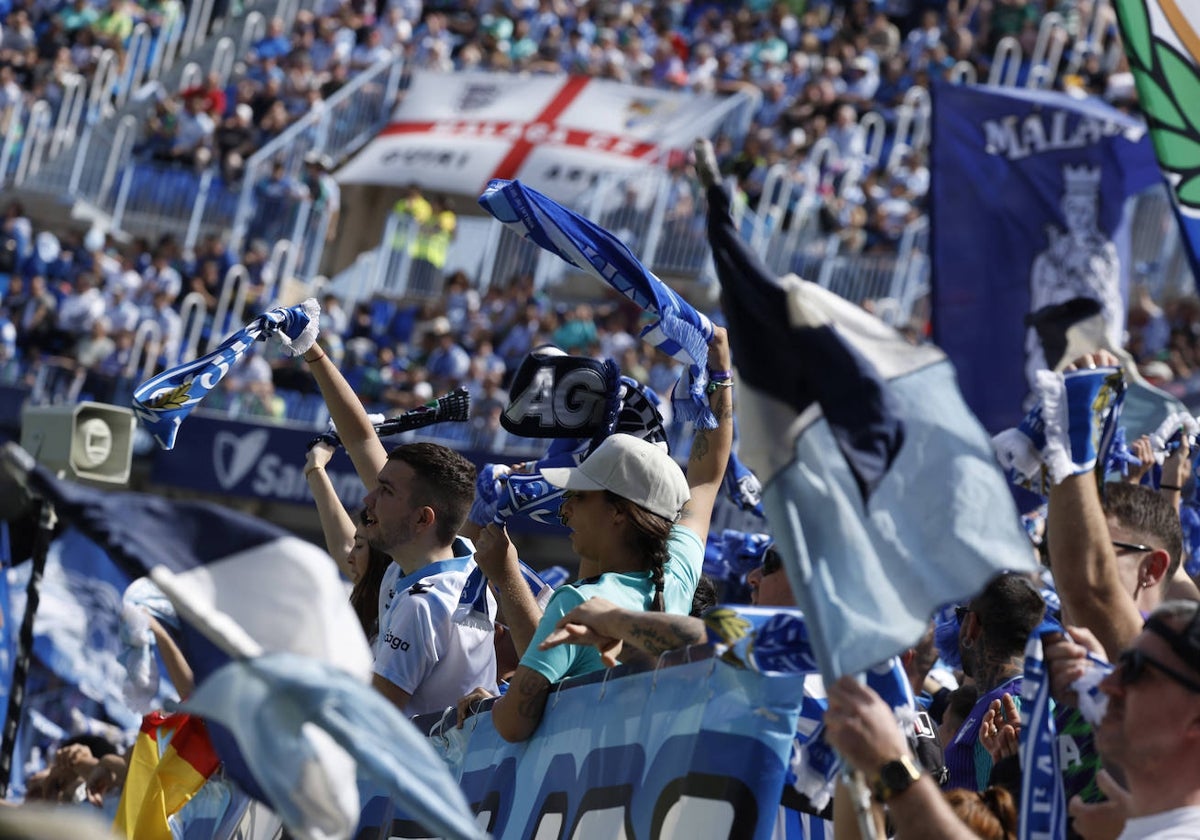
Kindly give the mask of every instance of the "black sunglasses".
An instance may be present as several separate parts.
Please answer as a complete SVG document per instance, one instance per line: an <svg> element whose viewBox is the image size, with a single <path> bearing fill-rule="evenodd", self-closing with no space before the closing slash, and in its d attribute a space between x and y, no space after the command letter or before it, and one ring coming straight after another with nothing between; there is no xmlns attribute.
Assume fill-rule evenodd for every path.
<svg viewBox="0 0 1200 840"><path fill-rule="evenodd" d="M781 557L777 551L769 550L765 552L761 568L761 574L764 576L775 573L781 569Z"/></svg>
<svg viewBox="0 0 1200 840"><path fill-rule="evenodd" d="M960 625L967 614L973 611L969 606L954 606L954 614Z"/></svg>
<svg viewBox="0 0 1200 840"><path fill-rule="evenodd" d="M1131 648L1121 653L1118 657L1119 670L1117 677L1120 683L1125 686L1134 684L1140 680L1148 667L1154 668L1191 692L1200 693L1200 681L1192 678L1166 665L1137 648Z"/></svg>
<svg viewBox="0 0 1200 840"><path fill-rule="evenodd" d="M1130 551L1145 552L1155 551L1153 547L1146 545L1115 540L1111 540L1111 545L1119 549Z"/></svg>

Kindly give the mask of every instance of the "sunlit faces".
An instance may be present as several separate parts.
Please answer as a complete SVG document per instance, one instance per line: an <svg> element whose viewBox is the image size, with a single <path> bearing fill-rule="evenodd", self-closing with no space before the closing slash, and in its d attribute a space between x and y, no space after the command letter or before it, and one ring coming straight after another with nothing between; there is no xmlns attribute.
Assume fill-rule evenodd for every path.
<svg viewBox="0 0 1200 840"><path fill-rule="evenodd" d="M598 562L603 556L604 547L611 544L618 522L618 510L608 499L604 491L565 491L560 509L560 520L571 530L570 539L575 552L583 559Z"/></svg>
<svg viewBox="0 0 1200 840"><path fill-rule="evenodd" d="M353 545L347 556L346 560L351 572L351 582L357 584L366 572L370 557L370 548L366 532L368 527L360 522L356 527Z"/></svg>
<svg viewBox="0 0 1200 840"><path fill-rule="evenodd" d="M1200 715L1200 693L1182 684L1165 669L1200 682L1200 676L1173 652L1164 640L1145 630L1136 639L1133 650L1142 654L1132 660L1129 656L1101 682L1101 689L1109 698L1106 715L1096 730L1096 745L1106 759L1132 770L1148 762L1160 762L1171 757L1180 749L1184 732Z"/></svg>
<svg viewBox="0 0 1200 840"><path fill-rule="evenodd" d="M416 477L415 472L411 466L399 460L389 460L380 472L378 478L378 486L365 497L364 504L366 511L365 535L370 546L389 554L412 542L417 534L421 508L412 502L412 485Z"/></svg>

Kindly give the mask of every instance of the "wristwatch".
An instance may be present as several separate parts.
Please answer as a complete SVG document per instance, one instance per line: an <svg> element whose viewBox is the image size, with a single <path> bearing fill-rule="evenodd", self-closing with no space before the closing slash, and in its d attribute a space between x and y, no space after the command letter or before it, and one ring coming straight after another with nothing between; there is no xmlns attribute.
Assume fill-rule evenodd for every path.
<svg viewBox="0 0 1200 840"><path fill-rule="evenodd" d="M884 803L907 790L915 782L920 778L921 773L909 756L905 755L896 760L885 763L878 771L872 782L872 789L875 800L880 803Z"/></svg>

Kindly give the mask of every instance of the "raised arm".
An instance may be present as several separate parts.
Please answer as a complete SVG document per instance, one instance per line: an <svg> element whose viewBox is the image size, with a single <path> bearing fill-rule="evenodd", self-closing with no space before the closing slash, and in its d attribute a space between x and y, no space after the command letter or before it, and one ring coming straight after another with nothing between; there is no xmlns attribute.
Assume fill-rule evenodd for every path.
<svg viewBox="0 0 1200 840"><path fill-rule="evenodd" d="M387 459L387 452L378 438L361 402L339 371L319 345L315 345L303 355L321 392L338 434L368 492L377 487L377 478Z"/></svg>
<svg viewBox="0 0 1200 840"><path fill-rule="evenodd" d="M714 380L710 386L709 403L719 425L713 430L698 429L693 440L687 468L687 478L691 495L681 512L680 523L696 533L702 544L707 538L712 513L721 485L732 448L733 434L733 413L732 378L723 380ZM733 369L727 333L724 328L716 327L714 337L709 346L708 367L710 374L724 375Z"/></svg>
<svg viewBox="0 0 1200 840"><path fill-rule="evenodd" d="M325 470L327 464L334 452L333 446L319 441L311 447L307 455L304 475L314 499L328 552L346 577L353 580L354 573L348 562L348 557L354 545L355 526L338 497Z"/></svg>
<svg viewBox="0 0 1200 840"><path fill-rule="evenodd" d="M500 607L513 642L518 658L523 656L531 641L542 617L542 611L520 570L517 551L503 526L492 524L480 530L476 542L476 562L496 589Z"/></svg>

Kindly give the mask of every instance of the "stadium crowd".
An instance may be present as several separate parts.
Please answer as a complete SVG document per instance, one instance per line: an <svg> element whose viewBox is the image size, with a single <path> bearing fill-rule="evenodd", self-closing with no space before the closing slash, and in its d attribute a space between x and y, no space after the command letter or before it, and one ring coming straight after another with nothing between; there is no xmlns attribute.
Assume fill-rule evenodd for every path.
<svg viewBox="0 0 1200 840"><path fill-rule="evenodd" d="M299 361L255 349L205 403L234 413L280 419L315 403L335 419L368 491L365 514L325 536L350 579L371 581L355 602L377 652L376 686L403 710L424 711L457 704L464 717L506 677L536 708L497 700L497 726L513 741L535 736L552 681L603 667L617 639L632 647L656 638L646 652L704 641L703 625L689 619L711 508L729 448L734 404L730 387L716 386L708 396L720 422L685 474L638 444L619 442L593 456L632 465L633 482L615 486L580 466L546 478L566 492L561 515L573 531L582 569L610 581L571 589L542 609L524 596L507 533L492 524L466 521L476 476L452 451L428 446L384 452L365 418L366 410L399 413L462 384L470 388L477 441L495 440L513 374L532 348L547 342L582 357L609 358L660 396L664 414L682 365L638 340L643 313L622 298L556 302L524 275L480 294L470 276L456 272L433 302L322 299L322 343ZM758 204L770 166L783 162L801 180L805 157L822 138L832 141L842 158L828 173L822 224L851 250L888 250L925 204L929 175L921 150L906 150L895 167L872 167L843 190L843 180L867 154L861 117L874 108L890 126L907 91L966 62L984 76L999 39L1012 34L1030 52L1045 6L1023 0L937 4L916 2L708 5L518 3L464 7L413 1L386 4L325 2L288 25L275 19L244 60L245 71L223 89L218 78L159 102L140 151L188 167L216 166L233 182L247 154L379 59L401 52L415 68L577 72L665 88L725 91L754 85L764 96L748 135L719 141L713 166L735 176L742 201ZM1063 771L1079 836L1154 837L1200 837L1200 662L1200 627L1193 585L1181 574L1180 489L1193 481L1186 444L1165 460L1158 488L1130 483L1101 495L1090 475L1071 476L1050 491L1045 553L1068 629L1044 641L1052 687L1077 758ZM186 341L181 304L193 292L206 304L202 339L223 335L266 307L261 295L279 279L259 236L238 256L215 236L187 255L170 239L122 246L100 234L35 229L17 202L9 202L0 225L0 382L36 385L52 398L124 401L144 369L133 356L137 326L154 320L161 339L150 351L153 369L173 364ZM951 617L906 655L913 686L938 728L936 752L913 757L914 736L895 725L891 710L871 690L848 680L829 686L828 741L872 782L897 837L1014 837L1019 807L1020 660L1027 638L1053 606L1039 581L1008 574L951 610ZM135 18L161 23L180 9L115 1L103 12L79 0L65 8L11 4L0 27L0 120L16 99L50 95L62 72L85 70L97 48L126 39ZM474 560L499 589L511 649L493 649L489 632L452 638L447 665L406 662L389 643L431 617L409 613L417 596L396 582L427 571L440 608L455 604L465 576L461 568L429 567L473 553L463 537L475 538ZM1146 374L1160 382L1187 379L1200 368L1200 307L1193 298L1159 304L1139 289L1131 296L1128 346ZM121 775L111 743L70 740L28 790L30 798L104 800ZM1057 85L1125 104L1132 94L1123 72L1105 72L1100 45ZM778 558L767 550L749 573L725 584L748 587L758 605L794 604ZM1099 684L1110 711L1094 729L1079 720L1075 680L1089 671L1088 653L1116 666ZM242 310L213 321L226 272L239 261L248 268L251 290ZM719 329L708 359L716 383L732 368L723 329ZM1058 4L1073 36L1088 17L1089 3ZM434 487L444 491L431 506L410 505L405 493ZM845 825L844 795L817 813ZM560 656L549 651L569 640L599 650ZM673 470L668 489L648 489L646 475ZM686 201L713 187L711 166ZM317 484L323 465L313 459L304 476ZM638 629L642 620L663 622L652 635ZM364 543L384 556L364 559Z"/></svg>

